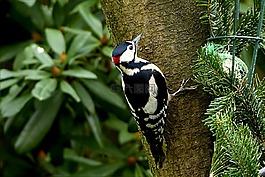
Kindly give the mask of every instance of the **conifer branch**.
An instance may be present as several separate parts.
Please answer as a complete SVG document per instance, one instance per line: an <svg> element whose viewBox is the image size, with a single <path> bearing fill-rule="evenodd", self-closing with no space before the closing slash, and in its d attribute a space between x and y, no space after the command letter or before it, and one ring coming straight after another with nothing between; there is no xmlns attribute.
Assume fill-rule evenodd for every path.
<svg viewBox="0 0 265 177"><path fill-rule="evenodd" d="M202 17L201 16L202 23L207 24L210 26L211 37L224 36L233 36L233 23L234 17L233 19L234 9L234 0L209 0L207 1L198 1L198 5L207 7L207 9ZM258 23L259 21L261 5L261 0L254 0L254 8L247 9L247 12L243 13L240 18L240 22L236 33L238 37L239 36L245 36L256 37ZM250 39L236 39L236 56L243 50L243 48L251 44L254 44L254 40ZM226 50L230 51L232 47L233 39L225 37L214 42L219 43L225 46ZM261 33L262 40L265 38L265 23L263 23L263 29ZM259 42L261 47L265 51L265 40Z"/></svg>
<svg viewBox="0 0 265 177"><path fill-rule="evenodd" d="M202 48L202 50L199 54L199 55L198 59L193 62L197 63L193 66L194 78L194 80L199 83L203 85L203 89L211 94L216 96L220 96L225 95L231 91L231 83L227 77L226 73L223 71L222 62L222 61L218 55L216 55L218 48L216 51L212 50L208 50L207 46ZM221 50L223 49L218 49Z"/></svg>
<svg viewBox="0 0 265 177"><path fill-rule="evenodd" d="M206 114L210 116L205 120L205 123L210 129L216 137L215 148L215 153L212 162L211 172L212 176L223 176L224 174L235 175L251 176L256 173L260 166L259 160L262 152L259 143L252 133L248 127L241 124L236 124L233 120L234 115L234 111L236 108L235 99L236 91L226 96L216 98L212 101ZM219 158L223 160L217 159Z"/></svg>
<svg viewBox="0 0 265 177"><path fill-rule="evenodd" d="M210 103L209 108L206 113L207 117L204 121L216 138L214 155L212 161L211 176L253 176L253 174L257 174L262 165L262 153L264 153L262 146L264 144L265 114L265 106L264 102L265 94L265 80L261 81L257 79L254 80L253 87L249 88L247 84L247 76L237 77L237 81L232 88L230 75L225 72L224 63L229 55L222 46L214 44L207 44L199 54L199 58L195 61L194 72L194 80L202 85L205 91L213 95L216 98ZM245 68L237 57L238 68ZM241 73L236 71L235 74Z"/></svg>
<svg viewBox="0 0 265 177"><path fill-rule="evenodd" d="M232 68L230 64L232 44L235 43L235 55L238 56L245 46L255 43L256 47L258 41L265 52L265 23L263 23L263 28L260 36L257 36L258 24L261 25L260 10L264 7L260 4L265 0L254 0L254 7L241 15L238 27L235 34L233 30L234 10L234 0L210 0L199 2L199 6L208 6L207 10L201 18L203 22L209 24L211 35L210 40L216 43L209 43L203 47L197 60L195 60L194 73L194 80L202 85L204 90L214 96L214 100L210 104L206 113L207 117L204 121L216 138L214 145L214 154L212 160L211 172L210 176L257 176L265 165L265 79L259 80L257 76L253 80L253 84L246 84L253 78L247 78L248 69L245 63L236 56L234 61L235 69L230 75ZM231 74L234 74L235 82L231 82Z"/></svg>

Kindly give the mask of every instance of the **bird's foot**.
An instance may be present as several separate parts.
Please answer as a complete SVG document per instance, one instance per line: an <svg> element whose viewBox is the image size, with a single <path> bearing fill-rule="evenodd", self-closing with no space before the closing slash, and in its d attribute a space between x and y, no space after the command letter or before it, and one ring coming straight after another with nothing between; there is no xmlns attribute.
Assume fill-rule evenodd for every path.
<svg viewBox="0 0 265 177"><path fill-rule="evenodd" d="M173 97L182 92L188 90L194 90L198 87L196 85L188 87L185 87L185 86L190 79L185 79L187 80L183 79L179 88L175 93L171 94L170 93L171 97Z"/></svg>

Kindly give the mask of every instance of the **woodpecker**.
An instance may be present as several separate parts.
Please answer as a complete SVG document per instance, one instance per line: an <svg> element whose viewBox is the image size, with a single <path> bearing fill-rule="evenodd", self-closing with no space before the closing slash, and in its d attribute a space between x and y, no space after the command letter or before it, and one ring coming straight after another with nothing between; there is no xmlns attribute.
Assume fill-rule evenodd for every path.
<svg viewBox="0 0 265 177"><path fill-rule="evenodd" d="M122 77L122 88L127 102L132 114L142 133L146 139L150 147L151 152L155 160L156 165L161 168L165 158L165 154L163 146L165 143L164 133L165 133L164 127L167 114L169 100L178 93L189 88L183 88L187 81L183 81L179 90L173 94L169 94L164 74L161 71L156 65L146 60L142 59L137 56L137 46L142 34L141 34L131 41L126 41L121 43L115 47L112 53L112 60L121 73Z"/></svg>

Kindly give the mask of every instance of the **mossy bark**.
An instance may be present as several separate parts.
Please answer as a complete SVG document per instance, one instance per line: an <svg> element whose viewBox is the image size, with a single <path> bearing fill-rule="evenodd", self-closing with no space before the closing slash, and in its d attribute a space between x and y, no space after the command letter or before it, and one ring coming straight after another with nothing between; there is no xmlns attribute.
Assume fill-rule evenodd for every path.
<svg viewBox="0 0 265 177"><path fill-rule="evenodd" d="M192 60L197 57L196 53L200 47L206 40L208 33L206 29L200 22L199 18L203 9L196 6L196 0L178 0L176 1L168 0L101 0L103 11L115 45L125 40L129 40L141 33L143 33L138 49L138 56L148 60L158 65L166 77L168 85L172 92L178 89L182 80L192 77ZM162 168L157 170L149 154L150 163L153 170L154 176L184 177L191 176L209 176L209 172L212 153L212 144L209 131L202 122L205 110L209 103L209 98L198 89L195 91L188 91L178 97L174 98L170 103L166 129L167 153L166 159Z"/></svg>

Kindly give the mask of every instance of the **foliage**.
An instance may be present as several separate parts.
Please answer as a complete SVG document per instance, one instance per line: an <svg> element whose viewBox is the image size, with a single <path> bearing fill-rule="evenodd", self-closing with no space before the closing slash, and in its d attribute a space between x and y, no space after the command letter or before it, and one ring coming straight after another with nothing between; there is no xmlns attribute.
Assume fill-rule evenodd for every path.
<svg viewBox="0 0 265 177"><path fill-rule="evenodd" d="M7 2L11 9L6 14L19 25L18 33L27 37L22 40L18 39L11 43L3 44L0 49L0 60L1 64L0 77L1 81L0 148L0 176L26 176L30 175L49 176L149 176L147 161L140 144L138 133L134 131L128 133L128 126L133 127L130 114L123 98L119 93L119 73L110 61L112 47L98 0L84 0L70 1L66 0L38 1L19 0ZM32 36L27 38L28 33Z"/></svg>
<svg viewBox="0 0 265 177"><path fill-rule="evenodd" d="M252 44L256 42L252 38L257 36L258 25L260 25L259 19L262 19L260 15L261 7L264 1L258 0L253 0L253 7L242 12L238 22L235 14L237 14L239 9L235 1L227 0L219 0L215 1L199 1L200 6L207 6L207 10L202 18L205 23L209 24L211 34L210 40L214 40L214 43L209 43L204 46L198 55L200 57L195 61L194 72L194 80L202 85L204 90L214 97L206 112L207 118L203 121L210 129L215 137L213 159L212 157L211 176L258 176L265 163L265 99L264 95L265 91L265 78L256 74L252 82L252 72L248 73L248 69L243 61L236 56L241 56L246 61L251 64L250 69L255 68L254 52L252 53ZM259 41L260 47L260 51L264 51L264 42L265 26L263 22L263 28L261 31L261 40ZM261 65L265 62L264 57L260 57L257 63ZM234 60L231 53L235 54ZM232 38L235 34L237 38ZM254 51L258 45L255 45ZM232 63L234 63L234 70L232 64Z"/></svg>
<svg viewBox="0 0 265 177"><path fill-rule="evenodd" d="M199 1L199 6L206 6L207 10L201 18L204 23L209 25L211 33L211 37L224 36L230 36L234 35L234 28L235 0L210 0L208 1ZM239 23L236 27L236 35L241 36L251 36L256 37L257 30L259 19L259 14L261 7L261 0L253 0L253 7L247 9L246 12L242 13L240 18ZM243 39L236 40L236 51L238 55L242 51L244 47L254 43L254 40L248 39L249 40ZM222 38L217 42L224 46L230 52L232 48L231 46L233 42L232 38ZM265 33L265 23L263 23L263 28L261 36L264 38ZM265 43L264 39L259 43L264 51Z"/></svg>
<svg viewBox="0 0 265 177"><path fill-rule="evenodd" d="M225 60L221 57L224 56L225 49L219 45L213 44L207 44L202 49L194 67L194 80L202 85L204 90L211 94L214 98L206 112L207 117L203 122L209 127L216 139L214 145L214 154L212 159L211 176L258 176L258 170L264 165L265 149L264 143L265 137L265 79L260 80L257 76L252 87L248 87L247 82L247 73L241 77L236 77L236 81L234 85L231 85L231 73L227 74L224 65L223 66ZM240 59L235 60L236 65ZM230 54L227 50L225 54Z"/></svg>

